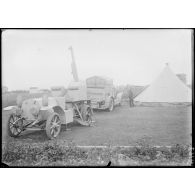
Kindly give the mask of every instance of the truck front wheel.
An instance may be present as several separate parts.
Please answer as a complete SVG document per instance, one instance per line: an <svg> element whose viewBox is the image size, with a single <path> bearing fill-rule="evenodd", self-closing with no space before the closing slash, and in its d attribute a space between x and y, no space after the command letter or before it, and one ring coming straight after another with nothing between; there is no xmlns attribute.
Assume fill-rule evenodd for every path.
<svg viewBox="0 0 195 195"><path fill-rule="evenodd" d="M61 128L61 123L60 118L58 114L54 112L54 113L51 114L48 118L46 122L46 133L49 139L53 139L57 137L59 135Z"/></svg>

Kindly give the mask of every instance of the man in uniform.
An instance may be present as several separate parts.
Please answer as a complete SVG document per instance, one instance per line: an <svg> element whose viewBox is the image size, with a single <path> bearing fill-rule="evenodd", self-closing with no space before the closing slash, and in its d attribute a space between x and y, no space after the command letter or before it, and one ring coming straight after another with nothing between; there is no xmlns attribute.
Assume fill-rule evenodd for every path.
<svg viewBox="0 0 195 195"><path fill-rule="evenodd" d="M133 107L134 106L134 102L133 97L134 99L132 89L133 88L129 87L128 92L129 103L130 107Z"/></svg>

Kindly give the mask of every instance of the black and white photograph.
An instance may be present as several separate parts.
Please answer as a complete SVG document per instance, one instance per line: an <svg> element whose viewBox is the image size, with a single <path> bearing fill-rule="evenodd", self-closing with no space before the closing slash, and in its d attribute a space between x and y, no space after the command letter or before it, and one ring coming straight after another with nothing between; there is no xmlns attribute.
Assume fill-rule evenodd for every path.
<svg viewBox="0 0 195 195"><path fill-rule="evenodd" d="M2 29L1 36L1 43L2 111L2 163L10 167L145 167L149 166L156 167L185 167L192 166L192 113L194 56L194 32L190 29Z"/></svg>

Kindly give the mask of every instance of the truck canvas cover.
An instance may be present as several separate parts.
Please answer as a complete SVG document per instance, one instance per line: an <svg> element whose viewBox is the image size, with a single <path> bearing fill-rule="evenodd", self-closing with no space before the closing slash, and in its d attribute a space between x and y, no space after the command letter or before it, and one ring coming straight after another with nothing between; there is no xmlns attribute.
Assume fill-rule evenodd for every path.
<svg viewBox="0 0 195 195"><path fill-rule="evenodd" d="M103 88L109 86L113 86L113 80L109 78L97 76L92 76L94 77L91 77L87 79L86 80L87 88Z"/></svg>

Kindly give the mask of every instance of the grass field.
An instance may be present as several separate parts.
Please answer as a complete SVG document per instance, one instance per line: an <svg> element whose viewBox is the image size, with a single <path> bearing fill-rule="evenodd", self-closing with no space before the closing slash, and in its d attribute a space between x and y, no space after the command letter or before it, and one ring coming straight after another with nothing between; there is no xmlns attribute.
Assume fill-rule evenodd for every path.
<svg viewBox="0 0 195 195"><path fill-rule="evenodd" d="M147 144L142 148L146 148L150 151L150 147L144 147L148 145L152 147L157 146L171 146L175 148L176 144L183 145L190 145L192 140L192 110L191 106L150 107L138 107L130 108L126 105L122 105L121 107L116 107L112 113L100 111L94 113L95 122L93 127L84 127L77 125L71 126L71 130L67 131L62 127L59 137L54 141L48 141L44 131L25 131L21 136L16 139L9 138L10 142L19 145L19 146L24 145L39 147L45 147L48 143L51 145L56 144L60 147L66 147L72 144L75 148L75 150L80 150L75 146L105 146L109 147L124 146L137 146L144 141ZM6 140L6 121L9 113L3 112L2 119L3 140ZM179 153L186 149L178 149ZM89 165L89 155L86 159ZM67 163L74 163L72 162L60 163L64 165ZM164 161L169 164L171 163L170 158L168 162ZM153 163L158 165L159 161ZM108 158L103 164L107 163ZM137 164L143 164L142 161ZM176 164L181 164L180 162L176 162ZM93 150L95 153L99 151ZM87 154L91 154L88 150ZM169 154L168 150L165 154ZM94 154L94 158L98 157ZM148 160L147 163L151 164ZM100 151L104 151L101 148ZM147 152L143 154L149 153Z"/></svg>
<svg viewBox="0 0 195 195"><path fill-rule="evenodd" d="M160 145L167 146L178 143L183 144L190 144L192 139L191 135L192 131L192 110L191 106L187 107L138 107L130 108L125 105L120 107L116 107L114 111L111 113L103 111L95 112L94 117L95 121L94 126L90 127L84 127L77 125L71 126L71 131L65 131L65 127L62 127L62 131L57 140L58 141L62 141L73 142L77 145L112 145L116 146L127 145L135 145L138 140L143 138L147 138L149 142L153 145ZM23 142L29 141L37 143L42 142L47 142L47 138L44 131L26 131L16 140ZM3 112L2 119L3 119L2 123L3 137L4 138L6 134L6 120L9 113Z"/></svg>

